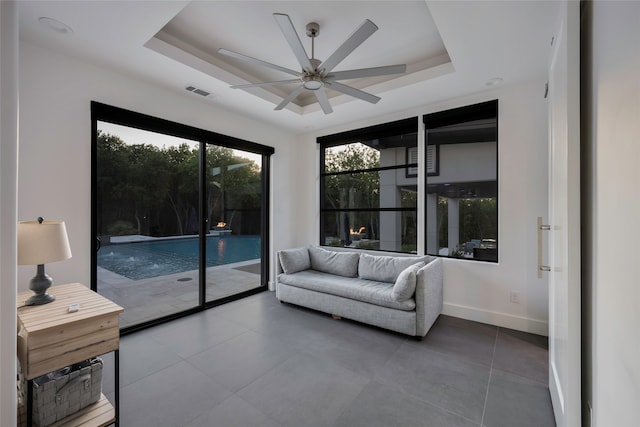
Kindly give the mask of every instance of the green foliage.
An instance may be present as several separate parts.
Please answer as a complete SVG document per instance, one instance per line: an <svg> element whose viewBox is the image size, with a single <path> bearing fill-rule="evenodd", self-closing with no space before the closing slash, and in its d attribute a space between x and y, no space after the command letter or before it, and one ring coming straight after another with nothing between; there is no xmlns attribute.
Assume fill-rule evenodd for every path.
<svg viewBox="0 0 640 427"><path fill-rule="evenodd" d="M366 241L368 242L359 242L357 247L360 249L365 249L372 250L379 249L379 244L375 242L370 242Z"/></svg>
<svg viewBox="0 0 640 427"><path fill-rule="evenodd" d="M457 246L450 252L448 256L451 257L460 258L464 258L464 253L461 249L459 245L455 245Z"/></svg>
<svg viewBox="0 0 640 427"><path fill-rule="evenodd" d="M459 212L459 240L461 243L468 242L474 239L497 239L497 198L467 198L458 200ZM437 214L438 212L439 242L440 247L448 247L448 198L440 197L438 201Z"/></svg>
<svg viewBox="0 0 640 427"><path fill-rule="evenodd" d="M199 229L198 218L200 175L200 151L186 143L174 146L160 148L150 144L127 144L120 137L98 131L97 146L97 201L100 212L98 230L116 230L118 234L177 235L196 233ZM229 148L207 145L207 211L210 221L229 221L230 212L241 209L245 211L260 210L261 202L261 168L250 160L236 155ZM215 177L209 173L216 168L223 171ZM239 168L233 165L247 164Z"/></svg>
<svg viewBox="0 0 640 427"><path fill-rule="evenodd" d="M380 155L379 151L361 143L354 143L331 148L325 150L325 172L332 173L330 172L353 171L379 167Z"/></svg>
<svg viewBox="0 0 640 427"><path fill-rule="evenodd" d="M402 244L401 248L401 252L408 253L417 253L417 244L413 243L412 244L408 244L404 243L406 244Z"/></svg>
<svg viewBox="0 0 640 427"><path fill-rule="evenodd" d="M332 238L328 243L327 246L338 247L342 246L340 239L336 238Z"/></svg>
<svg viewBox="0 0 640 427"><path fill-rule="evenodd" d="M461 199L459 203L460 229L460 242L466 242L475 239L497 239L497 198L475 198L473 199Z"/></svg>
<svg viewBox="0 0 640 427"><path fill-rule="evenodd" d="M111 236L120 236L136 234L137 230L131 222L119 220L111 224L107 229L107 234Z"/></svg>

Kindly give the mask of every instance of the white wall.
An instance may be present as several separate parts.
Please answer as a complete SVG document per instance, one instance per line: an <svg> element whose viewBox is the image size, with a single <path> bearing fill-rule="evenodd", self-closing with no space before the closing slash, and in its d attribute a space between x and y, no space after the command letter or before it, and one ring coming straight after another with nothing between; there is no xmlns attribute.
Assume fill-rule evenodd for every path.
<svg viewBox="0 0 640 427"><path fill-rule="evenodd" d="M414 110L387 117L380 117L301 136L299 142L305 157L318 164L315 137L472 104L499 98L498 134L499 142L499 264L482 262L445 259L444 313L459 317L544 335L548 335L548 298L547 279L537 279L537 216L545 217L547 212L547 107L543 96L544 80L523 85L507 87ZM299 185L305 185L304 204L314 206L304 211L309 213L304 226L305 233L297 235L296 244L318 243L318 165L315 177L308 177ZM519 292L520 304L510 303L510 291Z"/></svg>
<svg viewBox="0 0 640 427"><path fill-rule="evenodd" d="M0 5L0 163L0 365L0 426L16 426L16 412L16 274L17 269L16 240L17 157L18 147L18 90L18 31L17 4L12 1L2 1Z"/></svg>
<svg viewBox="0 0 640 427"><path fill-rule="evenodd" d="M638 254L640 206L638 165L640 161L640 51L637 44L640 39L640 2L596 2L587 5L587 13L583 18L583 25L590 36L586 41L585 57L586 79L583 96L590 117L583 117L585 155L583 191L587 200L583 239L585 243L583 251L591 262L586 268L583 285L588 299L584 308L588 322L584 327L589 331L585 359L590 368L585 379L590 389L586 393L586 398L592 398L593 426L605 427L609 426L624 427L637 426L640 419L640 301Z"/></svg>
<svg viewBox="0 0 640 427"><path fill-rule="evenodd" d="M91 164L90 101L97 101L274 147L276 152L272 158L273 210L271 215L274 249L294 245L296 217L296 199L289 196L297 193L297 174L306 172L305 165L300 165L297 150L290 135L274 127L227 112L210 104L193 99L188 93L183 94L158 87L152 84L55 53L23 41L20 45L20 119L20 139L18 220L27 220L42 216L46 219L58 219L66 222L73 257L69 260L47 265L47 270L56 283L79 282L89 285L92 242L90 234ZM18 268L18 287L26 290L28 282L35 273L35 267L23 266Z"/></svg>

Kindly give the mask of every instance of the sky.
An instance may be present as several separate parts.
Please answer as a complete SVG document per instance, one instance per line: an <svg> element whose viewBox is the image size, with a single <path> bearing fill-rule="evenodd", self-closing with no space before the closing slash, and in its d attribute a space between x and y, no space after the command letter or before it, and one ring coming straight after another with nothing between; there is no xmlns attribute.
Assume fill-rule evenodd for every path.
<svg viewBox="0 0 640 427"><path fill-rule="evenodd" d="M98 129L106 133L117 136L122 139L125 143L132 145L137 144L150 144L161 148L179 145L185 143L194 148L199 147L199 142L192 140L185 139L163 134L115 124L99 121L98 124ZM260 167L261 165L261 155L245 151L233 149L234 154L252 160Z"/></svg>

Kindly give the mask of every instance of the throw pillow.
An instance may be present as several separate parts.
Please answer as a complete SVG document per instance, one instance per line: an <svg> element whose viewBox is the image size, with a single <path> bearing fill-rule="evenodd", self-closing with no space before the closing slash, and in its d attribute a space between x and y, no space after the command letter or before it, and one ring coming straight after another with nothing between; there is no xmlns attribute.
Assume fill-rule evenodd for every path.
<svg viewBox="0 0 640 427"><path fill-rule="evenodd" d="M393 288L393 295L396 300L400 302L406 301L412 297L415 291L416 285L416 274L420 268L421 268L426 264L423 262L418 262L408 267L399 274Z"/></svg>
<svg viewBox="0 0 640 427"><path fill-rule="evenodd" d="M284 250L279 252L280 260L281 265L285 274L291 274L311 268L311 264L308 249L306 248L301 248Z"/></svg>
<svg viewBox="0 0 640 427"><path fill-rule="evenodd" d="M360 279L380 281L390 283L394 283L398 277L400 273L408 267L420 261L425 261L424 257L406 257L384 256L375 256L363 253L360 257L358 269Z"/></svg>
<svg viewBox="0 0 640 427"><path fill-rule="evenodd" d="M312 270L314 270L342 276L347 277L357 277L358 271L358 267L359 253L330 251L314 246L308 248Z"/></svg>

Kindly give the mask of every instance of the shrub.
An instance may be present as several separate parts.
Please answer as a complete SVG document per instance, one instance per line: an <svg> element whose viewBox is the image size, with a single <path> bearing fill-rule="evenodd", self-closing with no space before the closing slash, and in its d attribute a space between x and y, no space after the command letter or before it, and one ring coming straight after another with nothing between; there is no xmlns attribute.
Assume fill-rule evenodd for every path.
<svg viewBox="0 0 640 427"><path fill-rule="evenodd" d="M118 220L108 226L107 229L108 234L112 236L120 236L127 235L138 234L137 228L130 222L122 220Z"/></svg>

